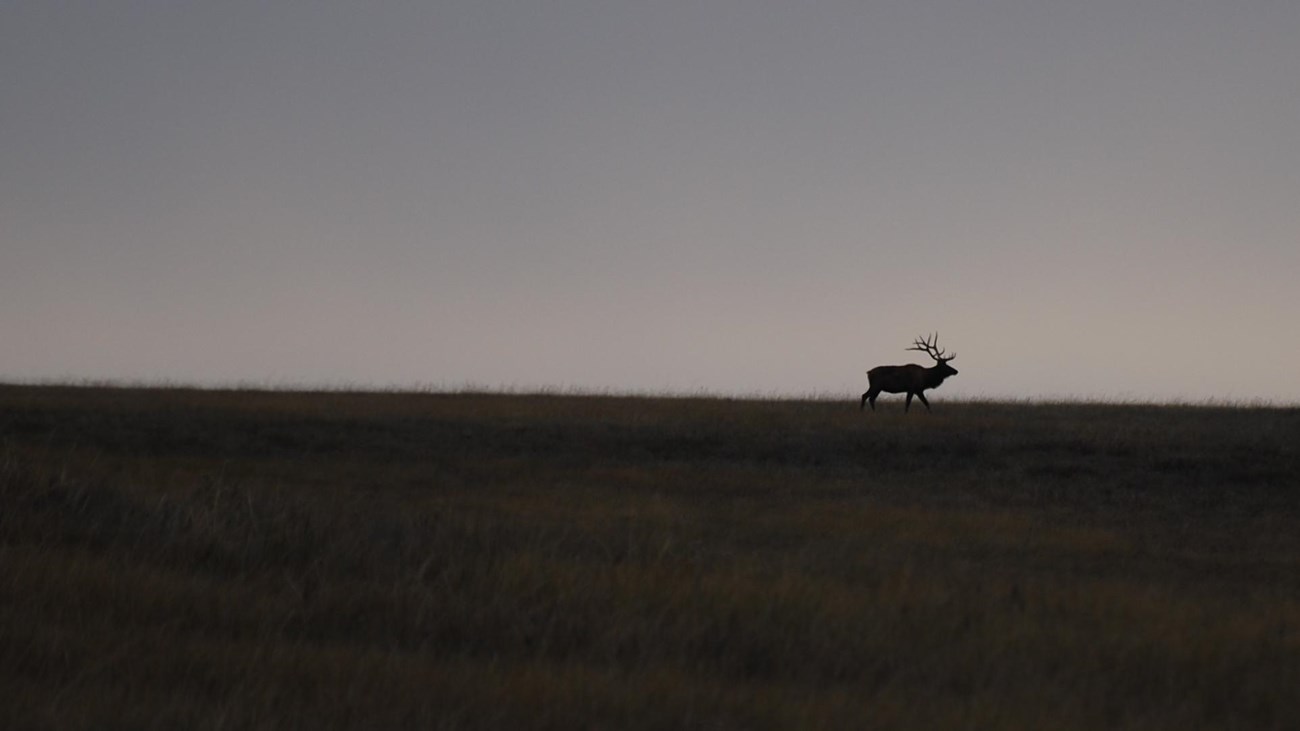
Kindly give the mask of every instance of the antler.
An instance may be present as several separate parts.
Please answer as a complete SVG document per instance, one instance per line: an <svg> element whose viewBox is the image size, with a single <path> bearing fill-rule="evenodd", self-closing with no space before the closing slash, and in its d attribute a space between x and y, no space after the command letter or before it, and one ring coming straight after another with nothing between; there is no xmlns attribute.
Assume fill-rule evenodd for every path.
<svg viewBox="0 0 1300 731"><path fill-rule="evenodd" d="M928 338L919 338L915 339L913 347L906 349L917 351L925 352L929 355L937 362L946 362L955 359L956 355L955 353L951 356L944 357L944 350L938 348L937 343L937 332Z"/></svg>

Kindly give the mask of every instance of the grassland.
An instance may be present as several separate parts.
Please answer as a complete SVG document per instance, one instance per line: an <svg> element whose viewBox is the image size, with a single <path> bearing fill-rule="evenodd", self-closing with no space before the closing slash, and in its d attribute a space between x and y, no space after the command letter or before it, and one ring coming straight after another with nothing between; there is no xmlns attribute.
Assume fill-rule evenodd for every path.
<svg viewBox="0 0 1300 731"><path fill-rule="evenodd" d="M456 394L306 393L0 386L0 727L11 729L287 728L942 729L1300 728L1300 409L1133 405L935 402L933 414L882 399L877 413L860 413L855 402Z"/></svg>

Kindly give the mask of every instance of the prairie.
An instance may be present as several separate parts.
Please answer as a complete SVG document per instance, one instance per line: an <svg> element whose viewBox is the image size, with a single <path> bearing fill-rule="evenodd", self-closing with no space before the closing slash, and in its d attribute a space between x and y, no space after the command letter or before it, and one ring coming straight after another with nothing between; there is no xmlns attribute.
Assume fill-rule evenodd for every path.
<svg viewBox="0 0 1300 731"><path fill-rule="evenodd" d="M214 391L174 388L0 386L0 726L11 729L285 728L930 729L1300 728L1300 408L950 401L904 415L899 399L881 399L875 413L859 413L856 394L841 401L457 393Z"/></svg>

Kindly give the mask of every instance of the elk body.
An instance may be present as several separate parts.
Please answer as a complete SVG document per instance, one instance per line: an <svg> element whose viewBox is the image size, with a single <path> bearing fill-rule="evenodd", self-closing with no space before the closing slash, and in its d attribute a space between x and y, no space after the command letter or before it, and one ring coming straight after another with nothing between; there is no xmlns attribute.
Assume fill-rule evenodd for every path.
<svg viewBox="0 0 1300 731"><path fill-rule="evenodd" d="M870 402L873 412L876 398L881 392L892 393L906 393L905 412L909 411L913 396L917 396L929 412L930 406L923 393L927 389L937 388L945 379L959 372L948 364L957 354L944 357L944 351L937 347L937 333L931 338L917 338L910 350L925 352L936 361L936 365L928 368L914 364L895 366L879 366L867 371L870 389L861 396L860 411Z"/></svg>

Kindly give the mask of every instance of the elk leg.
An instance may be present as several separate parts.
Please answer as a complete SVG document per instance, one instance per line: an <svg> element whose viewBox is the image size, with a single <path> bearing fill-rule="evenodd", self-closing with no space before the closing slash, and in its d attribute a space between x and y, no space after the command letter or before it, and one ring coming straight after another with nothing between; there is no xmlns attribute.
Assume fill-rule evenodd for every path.
<svg viewBox="0 0 1300 731"><path fill-rule="evenodd" d="M905 413L907 413L910 408L910 405L912 401L914 393L912 392L908 392L906 397L905 406Z"/></svg>
<svg viewBox="0 0 1300 731"><path fill-rule="evenodd" d="M866 404L869 402L874 412L874 403L876 398L879 393L879 390L874 388L862 394L862 399L860 405L860 411L864 409Z"/></svg>
<svg viewBox="0 0 1300 731"><path fill-rule="evenodd" d="M922 392L917 392L916 395L925 406L928 412L931 410L928 401L924 396Z"/></svg>

